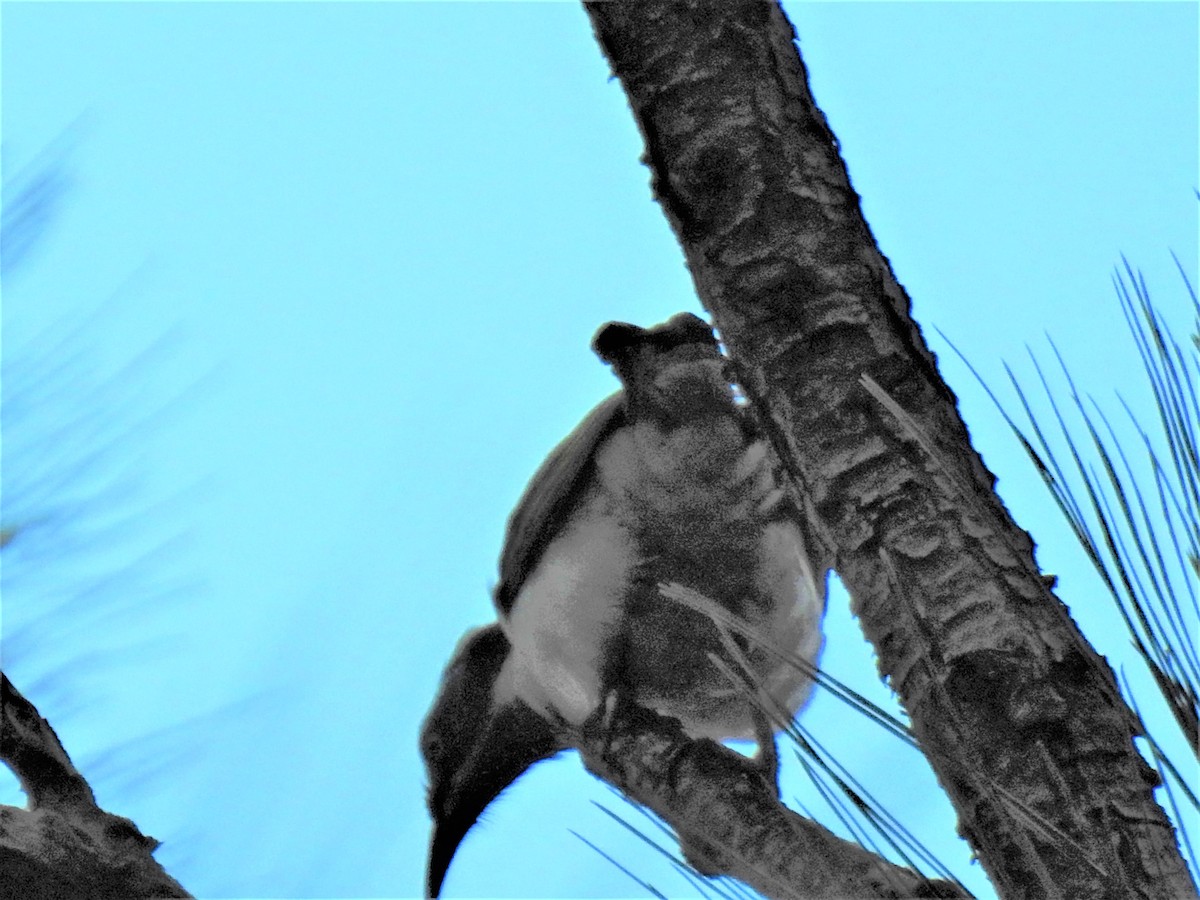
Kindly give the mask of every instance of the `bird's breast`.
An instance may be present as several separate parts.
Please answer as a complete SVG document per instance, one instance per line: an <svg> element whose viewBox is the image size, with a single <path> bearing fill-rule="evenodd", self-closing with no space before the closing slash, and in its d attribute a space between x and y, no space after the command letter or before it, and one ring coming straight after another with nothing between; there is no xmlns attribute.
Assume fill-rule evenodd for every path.
<svg viewBox="0 0 1200 900"><path fill-rule="evenodd" d="M737 637L751 678L792 714L805 702L811 682L808 672L780 660L779 650L814 664L820 651L824 593L796 524L780 515L781 495L764 445L746 442L738 422L732 419L662 431L643 423L619 429L597 449L595 475L565 527L551 540L520 591L505 627L514 651L500 682L540 711L550 710L578 725L602 702L606 666L617 666L619 677L640 704L679 719L691 734L719 739L751 736L752 724L744 688L730 682L710 656L729 657L711 618L663 596L659 585L675 582L697 591L762 637Z"/></svg>

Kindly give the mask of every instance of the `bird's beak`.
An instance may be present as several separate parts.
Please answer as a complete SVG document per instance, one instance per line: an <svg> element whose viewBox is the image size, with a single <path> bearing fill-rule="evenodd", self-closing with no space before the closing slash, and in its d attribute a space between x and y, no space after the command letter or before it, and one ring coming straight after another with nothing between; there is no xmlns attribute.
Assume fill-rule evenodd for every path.
<svg viewBox="0 0 1200 900"><path fill-rule="evenodd" d="M544 719L518 699L499 708L491 710L485 719L476 724L477 731L466 755L449 776L449 790L443 801L432 804L433 824L427 871L427 894L431 899L438 896L448 869L463 839L490 803L532 765L555 754L564 747L561 740Z"/></svg>
<svg viewBox="0 0 1200 900"><path fill-rule="evenodd" d="M444 880L452 860L470 825L464 827L462 819L435 823L433 830L428 859L426 885L426 898L435 898L439 896Z"/></svg>
<svg viewBox="0 0 1200 900"><path fill-rule="evenodd" d="M562 741L541 716L517 698L497 698L494 688L511 648L498 623L469 632L456 649L445 672L438 695L422 727L421 748L427 766L430 788L429 800L433 828L427 872L426 893L431 898L438 896L448 869L463 838L495 797L532 765L562 750Z"/></svg>

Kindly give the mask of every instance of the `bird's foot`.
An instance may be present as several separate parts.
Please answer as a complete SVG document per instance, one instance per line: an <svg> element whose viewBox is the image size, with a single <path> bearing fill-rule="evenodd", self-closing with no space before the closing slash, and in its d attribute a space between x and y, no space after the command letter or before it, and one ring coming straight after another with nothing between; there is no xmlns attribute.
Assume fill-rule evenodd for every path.
<svg viewBox="0 0 1200 900"><path fill-rule="evenodd" d="M757 749L753 760L761 772L763 778L772 789L777 800L780 796L779 779L779 759L774 730L768 717L762 709L754 707L751 712L754 726Z"/></svg>
<svg viewBox="0 0 1200 900"><path fill-rule="evenodd" d="M628 710L630 703L626 692L618 687L612 687L603 693L601 701L581 727L584 732L607 738L613 734L618 728L618 722Z"/></svg>

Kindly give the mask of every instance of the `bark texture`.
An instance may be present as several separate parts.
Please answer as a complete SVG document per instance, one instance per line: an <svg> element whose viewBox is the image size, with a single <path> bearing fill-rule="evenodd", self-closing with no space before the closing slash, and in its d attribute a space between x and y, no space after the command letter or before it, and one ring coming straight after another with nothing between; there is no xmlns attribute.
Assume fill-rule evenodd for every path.
<svg viewBox="0 0 1200 900"><path fill-rule="evenodd" d="M715 320L745 388L793 479L799 497L831 548L884 675L903 701L923 748L959 814L961 827L1003 898L1196 897L1169 822L1151 794L1157 779L1133 746L1140 725L1119 696L1108 664L1092 650L1036 568L1030 537L1015 525L993 490L994 478L981 463L910 311L910 302L870 234L831 130L811 96L791 25L777 4L645 0L637 3L585 3L597 37L624 89L644 138L655 193L684 249L700 298Z"/></svg>
<svg viewBox="0 0 1200 900"><path fill-rule="evenodd" d="M618 717L572 738L587 769L670 823L679 836L685 857L701 874L733 876L767 897L794 900L841 900L845 898L965 898L971 896L957 885L939 880L927 880L911 870L893 864L789 810L778 801L772 785L752 762L711 740L690 740L676 721L634 706L625 706Z"/></svg>
<svg viewBox="0 0 1200 900"><path fill-rule="evenodd" d="M54 732L29 701L0 672L0 758L13 769L30 801L28 810L0 805L0 900L139 900L153 898L187 898L191 896L151 856L159 842L142 834L131 820L100 810L88 783L76 770Z"/></svg>

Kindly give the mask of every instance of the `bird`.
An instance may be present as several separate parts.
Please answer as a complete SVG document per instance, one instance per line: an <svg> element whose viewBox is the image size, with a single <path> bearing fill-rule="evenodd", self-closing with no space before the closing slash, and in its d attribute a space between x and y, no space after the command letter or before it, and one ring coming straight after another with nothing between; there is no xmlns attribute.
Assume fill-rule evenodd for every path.
<svg viewBox="0 0 1200 900"><path fill-rule="evenodd" d="M622 388L596 406L549 455L533 476L508 521L493 598L498 621L467 631L452 654L419 737L428 777L428 804L433 823L426 877L427 896L437 898L457 848L488 805L530 767L569 747L569 736L615 696L678 720L690 738L755 739L774 769L774 729L741 687L712 658L730 656L714 619L668 598L662 585L682 585L807 665L797 666L740 634L734 635L743 669L790 719L806 704L823 641L821 625L826 603L827 558L786 489L774 454L728 377L729 366L710 325L687 312L647 329L620 321L601 326L591 348L616 373Z"/></svg>

